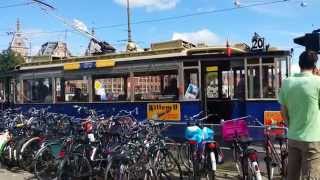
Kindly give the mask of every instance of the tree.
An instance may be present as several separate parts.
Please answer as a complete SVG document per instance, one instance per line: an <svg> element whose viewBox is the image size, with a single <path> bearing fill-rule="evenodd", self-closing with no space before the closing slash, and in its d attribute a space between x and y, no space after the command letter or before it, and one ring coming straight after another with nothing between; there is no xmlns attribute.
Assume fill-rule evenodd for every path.
<svg viewBox="0 0 320 180"><path fill-rule="evenodd" d="M14 52L10 50L7 50L0 53L0 74L4 74L11 71L15 69L16 66L22 64L24 61L23 57Z"/></svg>
<svg viewBox="0 0 320 180"><path fill-rule="evenodd" d="M24 58L16 53L10 50L6 50L1 53L0 54L0 80L2 79L5 85L5 89L6 101L8 102L10 98L9 96L10 92L10 80L11 78L9 74L7 73L13 72L17 66L23 63L24 62Z"/></svg>

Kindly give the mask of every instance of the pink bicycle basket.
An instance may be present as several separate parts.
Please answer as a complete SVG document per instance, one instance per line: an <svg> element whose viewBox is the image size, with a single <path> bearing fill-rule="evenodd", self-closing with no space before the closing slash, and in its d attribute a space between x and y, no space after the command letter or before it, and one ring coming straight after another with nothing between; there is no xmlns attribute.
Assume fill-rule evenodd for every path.
<svg viewBox="0 0 320 180"><path fill-rule="evenodd" d="M231 141L236 137L247 137L249 136L249 132L247 124L245 119L240 119L238 120L228 120L223 122L222 127L222 136L224 141Z"/></svg>

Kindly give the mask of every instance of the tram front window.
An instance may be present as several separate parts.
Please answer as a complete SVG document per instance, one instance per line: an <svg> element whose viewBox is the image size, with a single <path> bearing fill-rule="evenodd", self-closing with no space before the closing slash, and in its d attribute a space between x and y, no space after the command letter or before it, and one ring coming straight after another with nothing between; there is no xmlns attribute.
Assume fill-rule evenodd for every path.
<svg viewBox="0 0 320 180"><path fill-rule="evenodd" d="M265 65L263 66L262 67L262 75L263 93L263 98L276 98L276 81L277 83L275 76L276 72L275 71L275 67L272 65Z"/></svg>
<svg viewBox="0 0 320 180"><path fill-rule="evenodd" d="M52 101L52 83L51 79L47 78L42 78L44 79L40 79L24 80L23 83L23 94L21 98L23 99L23 102L30 103L51 103Z"/></svg>
<svg viewBox="0 0 320 180"><path fill-rule="evenodd" d="M247 81L248 87L248 98L254 99L255 98L261 98L260 91L260 75L259 66L251 66L249 67L248 68L247 75L248 77Z"/></svg>

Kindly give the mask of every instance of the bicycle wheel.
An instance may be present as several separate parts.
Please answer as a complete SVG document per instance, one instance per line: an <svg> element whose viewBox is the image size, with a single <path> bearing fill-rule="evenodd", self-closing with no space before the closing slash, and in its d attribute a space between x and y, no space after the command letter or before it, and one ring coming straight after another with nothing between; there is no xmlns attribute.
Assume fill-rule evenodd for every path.
<svg viewBox="0 0 320 180"><path fill-rule="evenodd" d="M120 180L124 180L135 179L134 176L131 176L131 171L127 168L129 167L125 165L115 161L110 161L107 166L106 169L104 180L116 180L114 179ZM148 180L149 175L145 174L147 175L142 176L145 177L140 179L144 179Z"/></svg>
<svg viewBox="0 0 320 180"><path fill-rule="evenodd" d="M206 162L205 167L205 178L208 180L215 180L216 172L216 156L215 152L211 151L212 152L208 151L206 153L206 159L205 157Z"/></svg>
<svg viewBox="0 0 320 180"><path fill-rule="evenodd" d="M40 145L38 141L37 140L33 140L35 141L27 142L28 143L23 145L20 151L18 160L19 166L25 170L30 172L32 171L34 166L33 167L33 162L36 154L39 149L40 149Z"/></svg>
<svg viewBox="0 0 320 180"><path fill-rule="evenodd" d="M35 158L34 163L34 173L37 179L42 180L57 179L57 171L60 159L59 160L58 153L61 148L61 144L57 143L53 143L47 145L41 149L40 149Z"/></svg>
<svg viewBox="0 0 320 180"><path fill-rule="evenodd" d="M266 165L266 169L268 178L268 180L272 180L273 176L273 170L272 163L272 159L271 155L270 150L269 148L266 148L266 157L264 159Z"/></svg>
<svg viewBox="0 0 320 180"><path fill-rule="evenodd" d="M259 166L257 161L252 161L254 162L249 162L250 164L248 170L248 175L247 180L262 180L262 177ZM249 159L248 161L250 161Z"/></svg>
<svg viewBox="0 0 320 180"><path fill-rule="evenodd" d="M245 178L243 171L243 164L241 156L241 153L239 152L238 151L235 146L232 150L233 158L234 164L235 162L236 169L240 178Z"/></svg>
<svg viewBox="0 0 320 180"><path fill-rule="evenodd" d="M179 179L182 179L182 171L179 163L173 155L169 150L161 150L160 154L161 158L159 159L157 167L155 172L157 172L156 176L169 177L173 172L176 173L177 173Z"/></svg>
<svg viewBox="0 0 320 180"><path fill-rule="evenodd" d="M288 164L288 152L286 148L282 150L281 151L281 174L284 178L287 177L288 169L287 170Z"/></svg>
<svg viewBox="0 0 320 180"><path fill-rule="evenodd" d="M86 157L81 154L76 153L72 153L72 154L65 156L65 157L59 164L58 170L57 174L58 180L92 180L92 168L89 161Z"/></svg>
<svg viewBox="0 0 320 180"><path fill-rule="evenodd" d="M192 169L192 161L191 157L189 144L183 144L179 147L178 151L179 149L178 157L179 161L183 166L186 170L190 172Z"/></svg>

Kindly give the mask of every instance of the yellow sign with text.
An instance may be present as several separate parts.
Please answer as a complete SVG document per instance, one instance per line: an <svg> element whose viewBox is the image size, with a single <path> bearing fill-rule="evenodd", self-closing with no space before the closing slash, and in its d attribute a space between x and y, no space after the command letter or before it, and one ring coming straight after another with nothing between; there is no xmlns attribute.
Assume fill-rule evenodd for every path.
<svg viewBox="0 0 320 180"><path fill-rule="evenodd" d="M179 121L181 120L180 115L181 112L180 105L179 103L149 103L147 106L147 118L150 120L154 120L173 121Z"/></svg>

